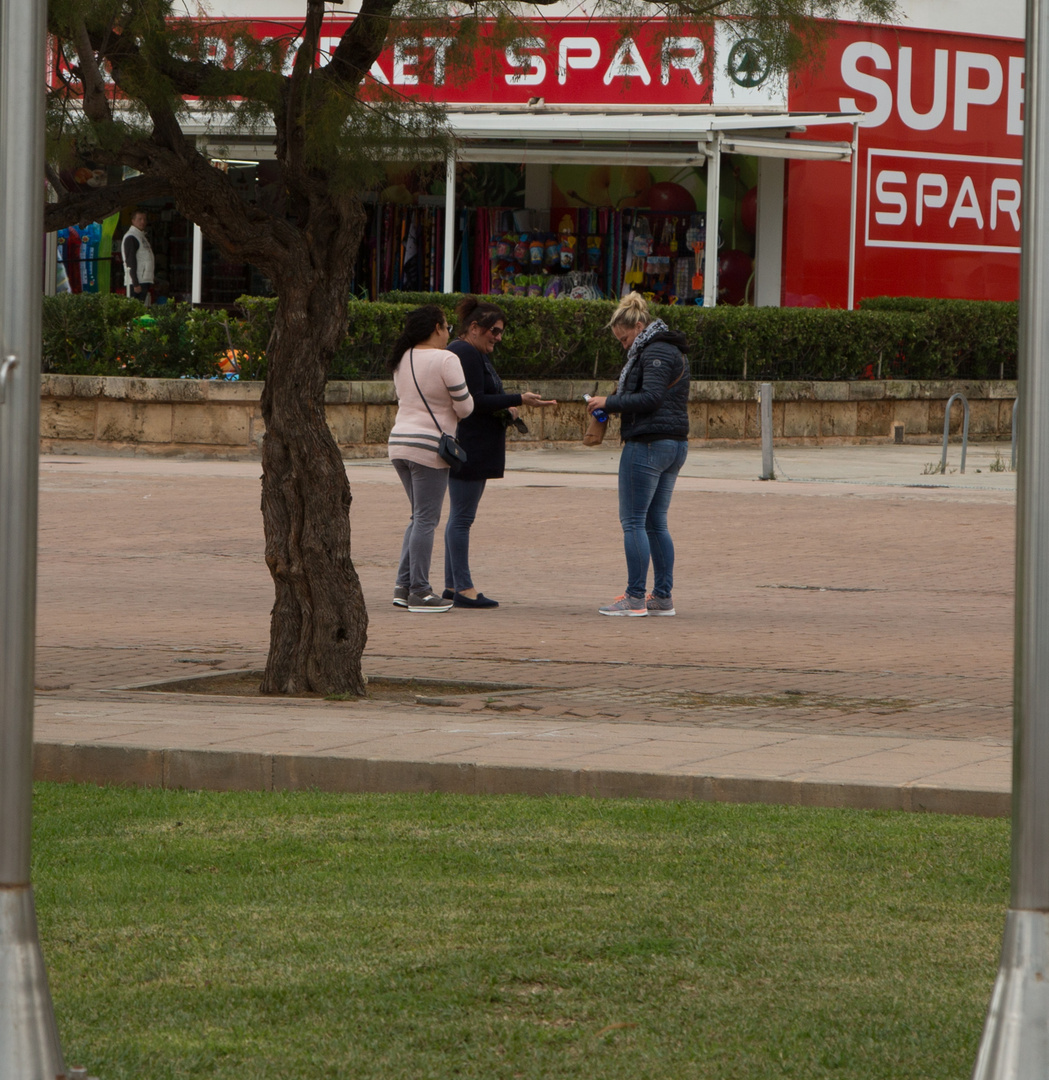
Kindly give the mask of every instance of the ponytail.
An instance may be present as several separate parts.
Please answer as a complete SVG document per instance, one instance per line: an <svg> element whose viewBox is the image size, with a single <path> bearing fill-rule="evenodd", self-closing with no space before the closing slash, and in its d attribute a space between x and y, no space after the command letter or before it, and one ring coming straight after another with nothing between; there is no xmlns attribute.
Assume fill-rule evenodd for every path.
<svg viewBox="0 0 1049 1080"><path fill-rule="evenodd" d="M499 320L506 325L508 321L504 312L496 304L486 301L480 300L475 296L468 294L461 299L456 307L457 331L461 338L471 325L478 325L484 330L490 330Z"/></svg>

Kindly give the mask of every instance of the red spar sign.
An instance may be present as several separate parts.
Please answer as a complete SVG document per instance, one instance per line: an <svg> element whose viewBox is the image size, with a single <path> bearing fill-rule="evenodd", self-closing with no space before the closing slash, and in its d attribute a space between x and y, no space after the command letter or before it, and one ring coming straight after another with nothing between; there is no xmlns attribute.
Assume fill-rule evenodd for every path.
<svg viewBox="0 0 1049 1080"><path fill-rule="evenodd" d="M865 244L869 247L911 248L939 250L1019 252L1022 160L1018 159L900 150L870 149L868 154Z"/></svg>

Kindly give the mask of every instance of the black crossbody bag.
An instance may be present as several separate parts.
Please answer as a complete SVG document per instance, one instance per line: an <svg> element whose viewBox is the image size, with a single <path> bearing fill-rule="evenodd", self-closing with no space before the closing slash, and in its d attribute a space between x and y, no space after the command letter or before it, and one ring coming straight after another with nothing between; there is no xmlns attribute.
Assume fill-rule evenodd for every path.
<svg viewBox="0 0 1049 1080"><path fill-rule="evenodd" d="M454 437L443 431L420 388L414 371L413 348L410 352L410 365L412 376L421 400L425 406L440 434L436 452L439 457L447 463L452 473L458 473L467 460L467 453Z"/></svg>

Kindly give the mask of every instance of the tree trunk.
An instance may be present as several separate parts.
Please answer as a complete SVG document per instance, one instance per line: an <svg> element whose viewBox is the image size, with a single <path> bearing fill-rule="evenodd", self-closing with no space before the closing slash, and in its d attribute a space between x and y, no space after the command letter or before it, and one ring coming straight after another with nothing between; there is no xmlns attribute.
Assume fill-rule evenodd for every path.
<svg viewBox="0 0 1049 1080"><path fill-rule="evenodd" d="M346 331L350 257L360 238L335 227L324 244L315 231L310 237L310 251L277 280L279 298L275 328L267 351L268 371L261 406L266 428L262 450L262 503L267 563L275 584L275 601L271 615L270 648L261 689L266 694L324 693L366 694L361 658L367 639L367 614L360 582L351 559L350 488L341 455L325 420L324 391L333 351Z"/></svg>

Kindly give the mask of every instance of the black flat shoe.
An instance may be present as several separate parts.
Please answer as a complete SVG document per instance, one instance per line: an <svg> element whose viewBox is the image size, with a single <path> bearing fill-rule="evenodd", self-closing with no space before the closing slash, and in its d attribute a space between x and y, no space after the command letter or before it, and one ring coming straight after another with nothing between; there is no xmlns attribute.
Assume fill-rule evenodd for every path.
<svg viewBox="0 0 1049 1080"><path fill-rule="evenodd" d="M494 608L499 606L497 601L488 598L479 592L476 598L470 598L455 592L453 602L454 607L479 609Z"/></svg>
<svg viewBox="0 0 1049 1080"><path fill-rule="evenodd" d="M442 594L442 599L447 600L452 600L455 595L454 591L451 589L445 589Z"/></svg>

